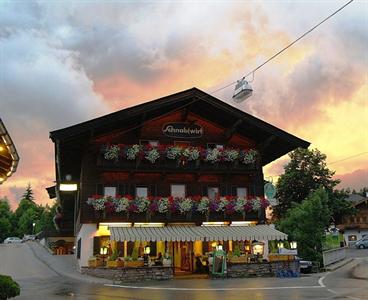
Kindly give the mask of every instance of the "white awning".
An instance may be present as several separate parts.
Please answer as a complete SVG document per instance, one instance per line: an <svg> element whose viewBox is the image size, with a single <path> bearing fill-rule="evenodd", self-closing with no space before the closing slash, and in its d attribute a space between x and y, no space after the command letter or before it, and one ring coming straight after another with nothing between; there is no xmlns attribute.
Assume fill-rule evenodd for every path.
<svg viewBox="0 0 368 300"><path fill-rule="evenodd" d="M155 227L110 227L110 240L121 241L199 241L224 241L231 240L235 241L256 240L287 240L287 235L279 231L268 225L257 225L255 226L177 226Z"/></svg>

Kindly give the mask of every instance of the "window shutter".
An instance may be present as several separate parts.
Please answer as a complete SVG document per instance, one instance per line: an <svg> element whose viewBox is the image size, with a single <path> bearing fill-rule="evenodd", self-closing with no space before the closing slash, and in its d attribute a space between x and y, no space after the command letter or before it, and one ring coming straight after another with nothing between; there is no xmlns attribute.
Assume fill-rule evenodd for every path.
<svg viewBox="0 0 368 300"><path fill-rule="evenodd" d="M206 186L202 186L202 196L208 196L208 187Z"/></svg>
<svg viewBox="0 0 368 300"><path fill-rule="evenodd" d="M93 255L97 255L100 254L100 243L101 245L100 237L94 237L93 240Z"/></svg>
<svg viewBox="0 0 368 300"><path fill-rule="evenodd" d="M232 186L231 189L231 196L237 196L237 190L236 186Z"/></svg>
<svg viewBox="0 0 368 300"><path fill-rule="evenodd" d="M118 194L122 196L125 195L125 185L123 184L119 184L118 188L117 192L118 190Z"/></svg>
<svg viewBox="0 0 368 300"><path fill-rule="evenodd" d="M96 189L96 194L101 195L103 195L104 191L103 189L103 185L101 184L97 184Z"/></svg>
<svg viewBox="0 0 368 300"><path fill-rule="evenodd" d="M220 195L222 196L226 196L227 194L226 190L226 186L220 186Z"/></svg>

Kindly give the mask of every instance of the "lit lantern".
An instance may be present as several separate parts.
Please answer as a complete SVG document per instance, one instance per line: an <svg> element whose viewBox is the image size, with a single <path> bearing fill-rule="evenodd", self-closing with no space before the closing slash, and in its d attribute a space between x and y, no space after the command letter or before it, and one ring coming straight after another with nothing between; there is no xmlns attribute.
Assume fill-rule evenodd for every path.
<svg viewBox="0 0 368 300"><path fill-rule="evenodd" d="M293 250L297 249L297 242L295 241L291 241L290 244L290 248Z"/></svg>
<svg viewBox="0 0 368 300"><path fill-rule="evenodd" d="M145 246L144 250L144 254L149 255L150 253L150 246Z"/></svg>
<svg viewBox="0 0 368 300"><path fill-rule="evenodd" d="M279 249L284 248L284 243L280 240L277 244L277 246Z"/></svg>
<svg viewBox="0 0 368 300"><path fill-rule="evenodd" d="M217 247L217 248L218 251L222 251L223 249L223 245L221 244L220 243Z"/></svg>
<svg viewBox="0 0 368 300"><path fill-rule="evenodd" d="M217 244L217 242L212 242L211 246L213 247L211 248L216 248Z"/></svg>
<svg viewBox="0 0 368 300"><path fill-rule="evenodd" d="M264 251L264 243L260 242L255 242L253 243L252 244L252 250L253 254L258 255L263 255Z"/></svg>
<svg viewBox="0 0 368 300"><path fill-rule="evenodd" d="M107 253L108 248L105 246L104 246L100 248L100 254L102 255L106 255Z"/></svg>

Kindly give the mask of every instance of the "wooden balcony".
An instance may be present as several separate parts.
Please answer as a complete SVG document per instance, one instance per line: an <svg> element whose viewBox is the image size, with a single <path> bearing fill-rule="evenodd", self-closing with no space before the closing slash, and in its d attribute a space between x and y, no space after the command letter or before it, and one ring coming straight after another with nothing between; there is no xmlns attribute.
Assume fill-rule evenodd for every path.
<svg viewBox="0 0 368 300"><path fill-rule="evenodd" d="M183 172L193 171L200 172L229 173L237 174L251 173L256 170L257 162L250 164L243 164L238 161L232 162L220 162L216 163L206 162L200 160L192 161L186 161L170 160L166 158L160 158L154 164L145 159L139 160L121 160L117 161L111 160L106 160L102 154L99 154L97 160L97 166L102 169L115 170L122 170L133 171L131 170L143 171L168 172L168 171Z"/></svg>

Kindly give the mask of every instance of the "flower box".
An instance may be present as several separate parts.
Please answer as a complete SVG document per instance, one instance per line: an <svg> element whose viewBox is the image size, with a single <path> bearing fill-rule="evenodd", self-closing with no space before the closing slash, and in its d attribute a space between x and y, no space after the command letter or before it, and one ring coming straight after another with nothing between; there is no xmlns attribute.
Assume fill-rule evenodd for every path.
<svg viewBox="0 0 368 300"><path fill-rule="evenodd" d="M124 264L125 267L143 267L144 265L144 261L125 261Z"/></svg>
<svg viewBox="0 0 368 300"><path fill-rule="evenodd" d="M103 263L101 259L97 258L92 258L88 260L88 267L93 268L99 267L103 265Z"/></svg>
<svg viewBox="0 0 368 300"><path fill-rule="evenodd" d="M118 261L107 261L107 267L109 268L113 268L124 267L124 261L120 260L116 260Z"/></svg>

